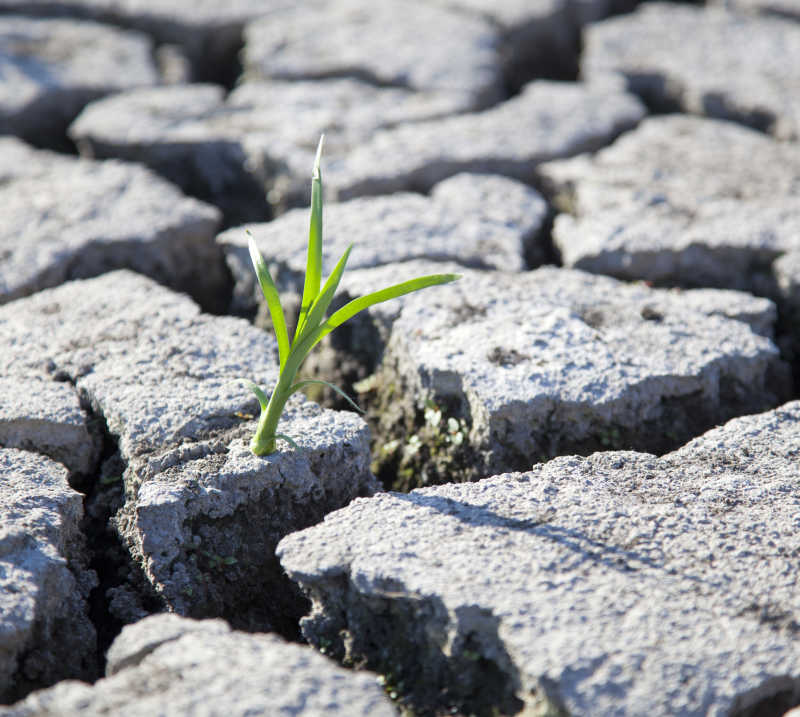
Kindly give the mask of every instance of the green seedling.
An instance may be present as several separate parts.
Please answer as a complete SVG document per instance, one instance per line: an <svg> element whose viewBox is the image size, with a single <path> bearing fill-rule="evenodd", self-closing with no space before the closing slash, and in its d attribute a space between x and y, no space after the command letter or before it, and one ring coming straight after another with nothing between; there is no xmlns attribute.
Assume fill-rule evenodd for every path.
<svg viewBox="0 0 800 717"><path fill-rule="evenodd" d="M289 437L276 431L287 400L294 393L313 383L323 384L333 389L359 410L353 401L339 388L323 380L296 381L297 372L312 349L329 333L368 307L427 287L452 282L460 277L456 274L437 274L420 277L354 299L328 317L325 316L341 280L352 246L348 247L323 286L322 284L322 183L320 165L324 135L318 145L312 177L311 210L306 272L299 316L293 339L289 340L286 322L276 286L252 236L249 237L249 252L271 317L279 352L279 377L270 397L256 384L247 382L259 401L261 413L256 431L249 446L255 455L268 455L276 450L276 439L281 438L297 449L296 443Z"/></svg>

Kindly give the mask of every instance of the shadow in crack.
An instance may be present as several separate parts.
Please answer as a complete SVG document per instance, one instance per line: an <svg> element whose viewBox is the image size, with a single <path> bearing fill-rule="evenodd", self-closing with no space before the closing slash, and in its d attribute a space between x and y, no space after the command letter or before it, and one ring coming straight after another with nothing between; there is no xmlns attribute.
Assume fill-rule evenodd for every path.
<svg viewBox="0 0 800 717"><path fill-rule="evenodd" d="M784 676L770 678L757 688L743 694L739 695L733 708L730 713L730 717L781 717L794 707L800 704L800 681L785 674Z"/></svg>
<svg viewBox="0 0 800 717"><path fill-rule="evenodd" d="M464 605L451 612L436 595L410 595L386 580L380 591L367 596L352 586L344 576L336 576L326 584L335 597L324 612L313 612L302 621L303 631L309 641L326 654L340 660L343 664L378 672L388 694L419 717L435 717L446 714L459 714L492 717L517 714L524 706L517 694L520 688L519 673L498 634L500 619L486 609L476 605Z"/></svg>

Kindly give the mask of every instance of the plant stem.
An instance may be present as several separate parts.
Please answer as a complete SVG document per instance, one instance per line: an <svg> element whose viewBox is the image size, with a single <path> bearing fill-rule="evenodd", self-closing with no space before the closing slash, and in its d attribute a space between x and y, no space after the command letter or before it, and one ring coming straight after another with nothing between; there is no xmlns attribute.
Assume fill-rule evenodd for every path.
<svg viewBox="0 0 800 717"><path fill-rule="evenodd" d="M286 403L291 393L290 389L293 383L296 371L283 370L269 400L267 408L261 413L256 431L251 440L250 447L253 453L260 456L270 454L276 450L276 435L278 423Z"/></svg>

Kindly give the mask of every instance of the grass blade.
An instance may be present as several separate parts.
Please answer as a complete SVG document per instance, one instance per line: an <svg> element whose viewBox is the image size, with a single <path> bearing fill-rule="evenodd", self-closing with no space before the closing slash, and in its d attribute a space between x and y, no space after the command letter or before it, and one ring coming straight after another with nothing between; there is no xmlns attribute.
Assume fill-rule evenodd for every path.
<svg viewBox="0 0 800 717"><path fill-rule="evenodd" d="M246 383L250 389L256 396L259 402L260 406L262 410L266 410L269 400L265 392L256 384L251 381L245 379L241 379Z"/></svg>
<svg viewBox="0 0 800 717"><path fill-rule="evenodd" d="M320 166L324 135L322 135L318 145L312 177L311 203L309 236L306 271L300 313L293 343L297 341L305 325L308 313L320 290L322 269L322 186Z"/></svg>
<svg viewBox="0 0 800 717"><path fill-rule="evenodd" d="M317 334L316 339L310 348L331 331L365 309L376 304L428 287L452 282L460 278L460 274L435 274L417 278L397 284L352 300L333 314L320 328Z"/></svg>
<svg viewBox="0 0 800 717"><path fill-rule="evenodd" d="M361 414L366 412L361 408L341 389L333 384L323 380L313 379L308 379L299 382L293 385L290 390L291 393L301 390L306 386L312 384L322 384L332 389L340 395Z"/></svg>
<svg viewBox="0 0 800 717"><path fill-rule="evenodd" d="M264 260L258 249L252 236L248 234L248 241L250 257L257 275L259 283L270 313L274 330L278 344L280 365L282 370L288 357L289 349L288 333L284 314L281 306L277 289Z"/></svg>
<svg viewBox="0 0 800 717"><path fill-rule="evenodd" d="M297 443L289 436L284 434L276 433L275 436L276 439L281 439L289 443L292 448L297 451L301 450Z"/></svg>
<svg viewBox="0 0 800 717"><path fill-rule="evenodd" d="M317 297L308 313L303 331L295 336L295 345L297 345L318 329L330 305L339 284L353 245L351 244L345 251Z"/></svg>
<svg viewBox="0 0 800 717"><path fill-rule="evenodd" d="M265 410L268 404L268 398L266 394L259 386L249 379L243 378L238 378L226 383L230 385L242 383L246 384L251 391L256 395L262 410Z"/></svg>

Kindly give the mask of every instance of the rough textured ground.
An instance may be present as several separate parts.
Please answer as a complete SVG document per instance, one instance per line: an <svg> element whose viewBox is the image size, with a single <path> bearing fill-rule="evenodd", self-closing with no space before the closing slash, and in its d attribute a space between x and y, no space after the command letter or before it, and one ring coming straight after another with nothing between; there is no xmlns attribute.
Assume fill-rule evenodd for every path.
<svg viewBox="0 0 800 717"><path fill-rule="evenodd" d="M276 379L275 341L242 320L201 314L193 302L131 272L118 272L88 281L73 283L0 308L0 341L5 376L30 380L32 376L69 389L118 448L103 465L84 470L99 475L105 489L94 501L113 504L112 518L136 568L121 589L131 590L139 579L173 611L194 616L220 615L251 628L273 625L286 631L287 616L298 610L295 595L282 596L272 551L280 536L320 519L325 513L375 489L369 467L367 426L356 415L325 410L296 400L279 429L295 438L301 450L283 450L265 459L254 457L246 446L255 428L256 403L239 379L246 376L268 384ZM84 454L96 446L91 436L84 430ZM134 614L117 605L117 617L128 622ZM37 414L35 405L25 414L31 422ZM33 434L27 448L40 449Z"/></svg>
<svg viewBox="0 0 800 717"><path fill-rule="evenodd" d="M282 564L313 598L312 613L302 621L305 637L348 660L392 673L393 679L413 685L421 702L439 699L469 712L496 706L513 712L524 706L534 714L674 715L782 714L770 709L770 699L780 695L777 705L792 705L800 693L797 576L798 527L797 456L800 449L800 404L795 402L761 415L734 420L664 457L628 452L598 453L588 458L562 457L526 473L504 474L484 481L360 499L313 528L288 537L278 546Z"/></svg>
<svg viewBox="0 0 800 717"><path fill-rule="evenodd" d="M0 700L11 701L35 687L69 677L93 678L97 660L94 628L89 620L86 599L97 581L94 573L88 570L85 537L81 532L82 496L67 485L67 470L50 459L16 449L2 448L0 455L0 616Z"/></svg>
<svg viewBox="0 0 800 717"><path fill-rule="evenodd" d="M301 5L290 5L249 24L246 29L243 65L245 78L300 78L351 75L362 78L371 84L406 87L423 92L462 94L469 98L469 104L476 108L494 103L501 95L500 63L497 32L487 20L421 0L386 0L380 3L366 4L353 0L319 1L312 12ZM395 22L400 13L404 18L404 22ZM391 52L380 51L387 46L392 48Z"/></svg>
<svg viewBox="0 0 800 717"><path fill-rule="evenodd" d="M548 209L541 195L524 184L497 176L464 173L439 183L428 197L408 192L399 193L386 197L366 197L331 205L325 214L326 232L322 255L324 271L329 274L350 243L355 245L348 266L350 270L396 264L417 259L457 263L467 267L521 272L528 263L543 264L549 248L542 236ZM232 309L245 313L265 303L251 265L247 247L248 233L253 236L261 252L270 256L274 281L286 292L301 295L306 262L306 247L297 240L308 232L308 209L296 209L269 223L248 225L231 229L217 236L234 280Z"/></svg>
<svg viewBox="0 0 800 717"><path fill-rule="evenodd" d="M800 145L776 141L761 133L728 122L675 115L650 119L599 153L545 164L538 169L549 195L564 212L556 216L552 237L566 265L630 280L643 280L669 286L709 286L739 289L772 298L778 304L783 325L780 331L787 356L798 357L798 318L797 267L800 250L800 210L796 201L800 184Z"/></svg>
<svg viewBox="0 0 800 717"><path fill-rule="evenodd" d="M383 430L393 439L377 447L382 463L399 472L395 487L447 482L449 476L484 477L500 470L522 469L556 455L619 448L664 452L731 416L762 410L791 395L790 378L774 344L764 336L764 318L775 315L771 302L735 292L657 290L566 269L544 268L521 274L466 270L458 283L406 297L382 310L375 332L385 337L385 351L372 394ZM352 271L346 288L352 296L390 281L390 275L413 276L437 270L436 264L409 264Z"/></svg>
<svg viewBox="0 0 800 717"><path fill-rule="evenodd" d="M3 67L3 81L0 85L0 134L15 134L37 143L64 146L61 137L66 127L85 104L106 94L136 86L156 84L159 78L151 57L151 40L145 36L94 23L69 19L30 18L18 16L0 17L0 62Z"/></svg>
<svg viewBox="0 0 800 717"><path fill-rule="evenodd" d="M703 8L662 3L647 3L632 14L600 22L587 29L581 67L582 76L591 82L604 82L610 78L620 78L624 85L658 109L678 110L741 122L784 139L798 139L800 135L800 107L796 100L800 74L800 27L795 23L767 16L743 14L720 7ZM742 43L748 44L746 56L741 53Z"/></svg>
<svg viewBox="0 0 800 717"><path fill-rule="evenodd" d="M527 715L709 715L779 717L800 704L796 590L800 371L800 104L800 6L796 0L711 0L698 4L604 0L313 0L300 4L277 0L0 0L0 637L0 715L191 714L391 714L413 705L415 717ZM353 253L333 305L424 273L458 272L459 282L376 306L327 337L300 373L340 384L367 411L360 416L330 387L308 384L287 406L277 453L257 458L247 449L260 407L241 378L271 389L279 374L277 347L246 249L249 228L273 273L292 326L302 297L311 165L323 132L324 273L352 243Z"/></svg>
<svg viewBox="0 0 800 717"><path fill-rule="evenodd" d="M95 162L32 149L14 138L0 138L0 196L4 209L4 220L0 234L0 304L73 279L97 275L117 268L128 267L195 296L209 308L221 309L218 296L225 290L227 280L213 236L219 225L219 211L185 195L141 166L112 160Z"/></svg>
<svg viewBox="0 0 800 717"><path fill-rule="evenodd" d="M271 214L306 200L309 171L320 134L325 133L328 152L348 153L379 130L400 123L439 117L473 108L460 94L422 93L398 86L374 86L349 77L331 79L249 80L236 87L226 98L220 86L205 84L185 84L139 89L119 93L90 104L71 125L68 132L84 154L95 157L117 157L144 163L193 195L212 202L223 210L228 225L271 218Z"/></svg>
<svg viewBox="0 0 800 717"><path fill-rule="evenodd" d="M0 710L2 717L27 717L78 714L86 717L121 713L144 717L156 714L287 714L389 717L397 713L373 677L344 670L307 647L288 644L271 635L252 635L231 631L222 619L197 622L168 615L147 618L124 630L109 651L108 676L92 687L78 681L65 681L53 688L37 693L14 707ZM224 666L221 670L220 656L224 656Z"/></svg>
<svg viewBox="0 0 800 717"><path fill-rule="evenodd" d="M631 280L642 279L662 284L692 286L716 286L777 295L772 263L784 254L799 251L797 189L800 184L800 146L777 142L760 133L725 122L673 115L649 119L601 152L546 164L538 170L565 211L556 218L553 237L566 265Z"/></svg>
<svg viewBox="0 0 800 717"><path fill-rule="evenodd" d="M367 142L341 158L334 158L329 164L328 181L337 198L346 199L355 196L394 192L407 189L426 192L436 183L459 171L492 172L531 181L533 168L540 162L598 149L622 132L635 126L644 114L643 106L630 94L620 91L568 83L537 81L526 86L519 95L482 112L454 116L440 120L407 124L379 132Z"/></svg>

